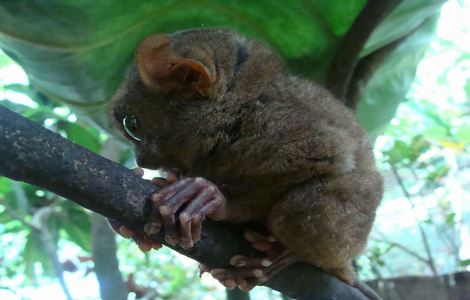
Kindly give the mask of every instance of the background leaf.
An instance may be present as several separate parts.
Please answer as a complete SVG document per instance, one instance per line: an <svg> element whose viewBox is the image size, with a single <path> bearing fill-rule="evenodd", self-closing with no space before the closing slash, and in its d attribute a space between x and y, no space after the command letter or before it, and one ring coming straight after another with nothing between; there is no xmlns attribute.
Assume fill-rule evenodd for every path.
<svg viewBox="0 0 470 300"><path fill-rule="evenodd" d="M68 122L61 122L60 127L66 132L67 138L73 142L82 146L96 153L99 153L101 146L99 140L97 139L98 135L97 130L89 127L83 124L72 123Z"/></svg>
<svg viewBox="0 0 470 300"><path fill-rule="evenodd" d="M0 5L0 47L25 69L35 87L50 98L61 101L83 112L103 128L107 128L106 104L120 82L124 70L132 58L134 48L143 37L152 32L171 32L187 28L220 26L235 29L249 36L261 39L272 45L285 59L293 71L322 80L341 37L347 30L364 5L366 0L334 0L274 1L270 0L250 1L218 1L212 0L180 1L138 1L124 0L119 2L108 0L99 1L85 0L80 1L32 0L26 4L22 1L3 1ZM366 97L367 105L362 106L361 118L369 130L379 129L393 115L397 103L401 102L413 76L414 70L432 31L428 29L414 36L413 51L404 48L389 65L396 63L399 56L402 61L399 68L393 68L395 74L405 72L400 84L396 79L389 81L392 70L376 79L387 92L382 93L373 88ZM370 40L363 55L413 31L429 18L437 14L443 1L413 0L404 0L392 15L386 19ZM380 110L379 116L368 121L363 112L373 116Z"/></svg>
<svg viewBox="0 0 470 300"><path fill-rule="evenodd" d="M31 231L27 237L27 241L25 247L23 251L23 256L25 265L25 269L24 273L31 281L35 282L36 272L35 265L39 263L41 265L43 273L42 274L46 276L53 277L54 275L53 263L46 250L41 240L40 233L37 231Z"/></svg>
<svg viewBox="0 0 470 300"><path fill-rule="evenodd" d="M379 68L371 79L366 89L364 96L357 109L357 115L365 128L372 136L375 136L383 131L393 117L399 104L405 100L405 96L415 76L417 66L422 57L427 46L433 37L438 15L436 15L425 22L421 28L414 33L393 52L390 56Z"/></svg>
<svg viewBox="0 0 470 300"><path fill-rule="evenodd" d="M60 221L60 227L67 233L68 239L72 241L79 246L84 250L91 253L91 222L88 213L81 207L70 201L65 202L61 203L62 213L62 217Z"/></svg>

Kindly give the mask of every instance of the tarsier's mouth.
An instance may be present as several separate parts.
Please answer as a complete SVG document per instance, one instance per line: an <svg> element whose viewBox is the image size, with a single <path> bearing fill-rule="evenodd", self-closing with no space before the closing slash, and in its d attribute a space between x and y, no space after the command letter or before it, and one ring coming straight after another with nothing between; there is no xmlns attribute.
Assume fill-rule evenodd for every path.
<svg viewBox="0 0 470 300"><path fill-rule="evenodd" d="M136 160L137 166L143 168L151 170L155 170L159 169L159 166L158 166L153 163L152 164L152 159L150 159L144 155L138 155L136 152Z"/></svg>

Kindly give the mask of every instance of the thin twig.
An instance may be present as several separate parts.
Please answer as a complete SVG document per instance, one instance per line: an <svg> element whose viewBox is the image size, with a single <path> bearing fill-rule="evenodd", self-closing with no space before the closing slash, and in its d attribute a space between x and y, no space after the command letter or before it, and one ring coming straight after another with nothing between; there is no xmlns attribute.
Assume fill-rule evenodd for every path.
<svg viewBox="0 0 470 300"><path fill-rule="evenodd" d="M36 230L40 237L44 247L53 264L53 268L56 276L59 280L62 289L65 295L68 300L72 300L71 294L69 289L65 281L64 274L64 270L62 265L59 260L57 252L58 252L57 246L55 242L52 234L48 228L46 222L49 217L56 212L55 207L47 206L46 207L42 207L35 212L32 223L37 225Z"/></svg>
<svg viewBox="0 0 470 300"><path fill-rule="evenodd" d="M38 229L32 223L27 221L21 216L13 209L11 207L4 198L0 197L0 204L2 204L4 206L5 210L6 213L12 218L18 221L23 224L23 225L32 229Z"/></svg>
<svg viewBox="0 0 470 300"><path fill-rule="evenodd" d="M429 260L423 257L416 252L401 244L393 241L383 240L384 239L371 238L371 240L378 242L385 243L389 245L399 249L408 254L412 256L418 260L426 264L427 265L429 265Z"/></svg>
<svg viewBox="0 0 470 300"><path fill-rule="evenodd" d="M414 203L413 203L411 194L410 194L405 186L403 181L396 167L393 163L389 163L395 178L397 181L402 191L409 203L413 212L413 216L415 220L426 252L428 259L428 264L434 276L438 275L435 265L428 239L423 227L414 213L415 207Z"/></svg>

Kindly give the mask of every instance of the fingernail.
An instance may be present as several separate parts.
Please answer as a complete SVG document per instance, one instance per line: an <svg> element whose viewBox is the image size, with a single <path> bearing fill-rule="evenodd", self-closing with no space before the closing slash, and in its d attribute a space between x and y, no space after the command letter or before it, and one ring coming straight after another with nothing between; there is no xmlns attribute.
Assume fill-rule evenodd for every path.
<svg viewBox="0 0 470 300"><path fill-rule="evenodd" d="M236 285L234 280L230 279L228 280L226 280L224 285L228 288L230 289L234 289Z"/></svg>
<svg viewBox="0 0 470 300"><path fill-rule="evenodd" d="M133 233L134 232L126 227L122 226L119 229L119 234L125 238L130 238L132 235Z"/></svg>
<svg viewBox="0 0 470 300"><path fill-rule="evenodd" d="M151 222L144 225L144 231L147 235L151 235L155 234L159 232L161 228L161 224L155 222Z"/></svg>
<svg viewBox="0 0 470 300"><path fill-rule="evenodd" d="M165 215L169 215L171 214L171 210L172 210L170 207L166 206L160 206L159 209L160 214Z"/></svg>
<svg viewBox="0 0 470 300"><path fill-rule="evenodd" d="M256 277L259 278L263 276L263 274L262 270L258 269L254 269L256 270L253 270L252 274Z"/></svg>
<svg viewBox="0 0 470 300"><path fill-rule="evenodd" d="M171 245L174 246L177 244L177 240L173 239L172 237L166 236L165 239L166 242Z"/></svg>
<svg viewBox="0 0 470 300"><path fill-rule="evenodd" d="M154 250L158 250L158 249L162 248L162 244L158 243L152 243L152 247Z"/></svg>
<svg viewBox="0 0 470 300"><path fill-rule="evenodd" d="M245 232L244 234L244 238L248 241L253 242L254 240L253 235L249 232Z"/></svg>
<svg viewBox="0 0 470 300"><path fill-rule="evenodd" d="M249 285L244 285L246 286L241 287L243 286L240 286L240 289L245 292L248 292L252 289L247 286Z"/></svg>
<svg viewBox="0 0 470 300"><path fill-rule="evenodd" d="M189 242L188 243L182 244L181 245L182 248L186 250L186 249L190 249L191 248L195 245L193 244L195 243Z"/></svg>
<svg viewBox="0 0 470 300"><path fill-rule="evenodd" d="M241 267L245 266L247 265L247 261L243 256L237 255L233 257L232 257L230 261L230 264L234 266Z"/></svg>
<svg viewBox="0 0 470 300"><path fill-rule="evenodd" d="M205 271L206 272L210 270L210 268L208 266L201 264L199 265L199 269Z"/></svg>
<svg viewBox="0 0 470 300"><path fill-rule="evenodd" d="M139 248L142 252L146 253L144 252L148 252L152 249L151 246L147 245L138 245Z"/></svg>
<svg viewBox="0 0 470 300"><path fill-rule="evenodd" d="M213 277L217 279L217 278L222 276L225 272L223 269L214 269L208 272L213 276Z"/></svg>
<svg viewBox="0 0 470 300"><path fill-rule="evenodd" d="M238 267L242 267L247 265L247 261L242 259L234 263L233 265Z"/></svg>
<svg viewBox="0 0 470 300"><path fill-rule="evenodd" d="M190 221L190 217L188 213L187 213L184 212L180 214L179 217L181 223L188 223Z"/></svg>
<svg viewBox="0 0 470 300"><path fill-rule="evenodd" d="M271 265L272 263L272 261L268 259L264 259L261 261L261 265L265 267L267 267Z"/></svg>

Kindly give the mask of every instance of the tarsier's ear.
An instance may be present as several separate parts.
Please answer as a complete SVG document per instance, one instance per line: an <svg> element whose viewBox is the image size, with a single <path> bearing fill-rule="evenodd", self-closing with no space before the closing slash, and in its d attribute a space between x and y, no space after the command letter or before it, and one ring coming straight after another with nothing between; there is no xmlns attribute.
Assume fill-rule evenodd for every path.
<svg viewBox="0 0 470 300"><path fill-rule="evenodd" d="M144 39L137 49L136 54L136 62L138 71L145 85L152 89L168 93L198 93L204 96L213 83L210 70L196 60L184 58L171 49L171 37L163 34L154 34Z"/></svg>

